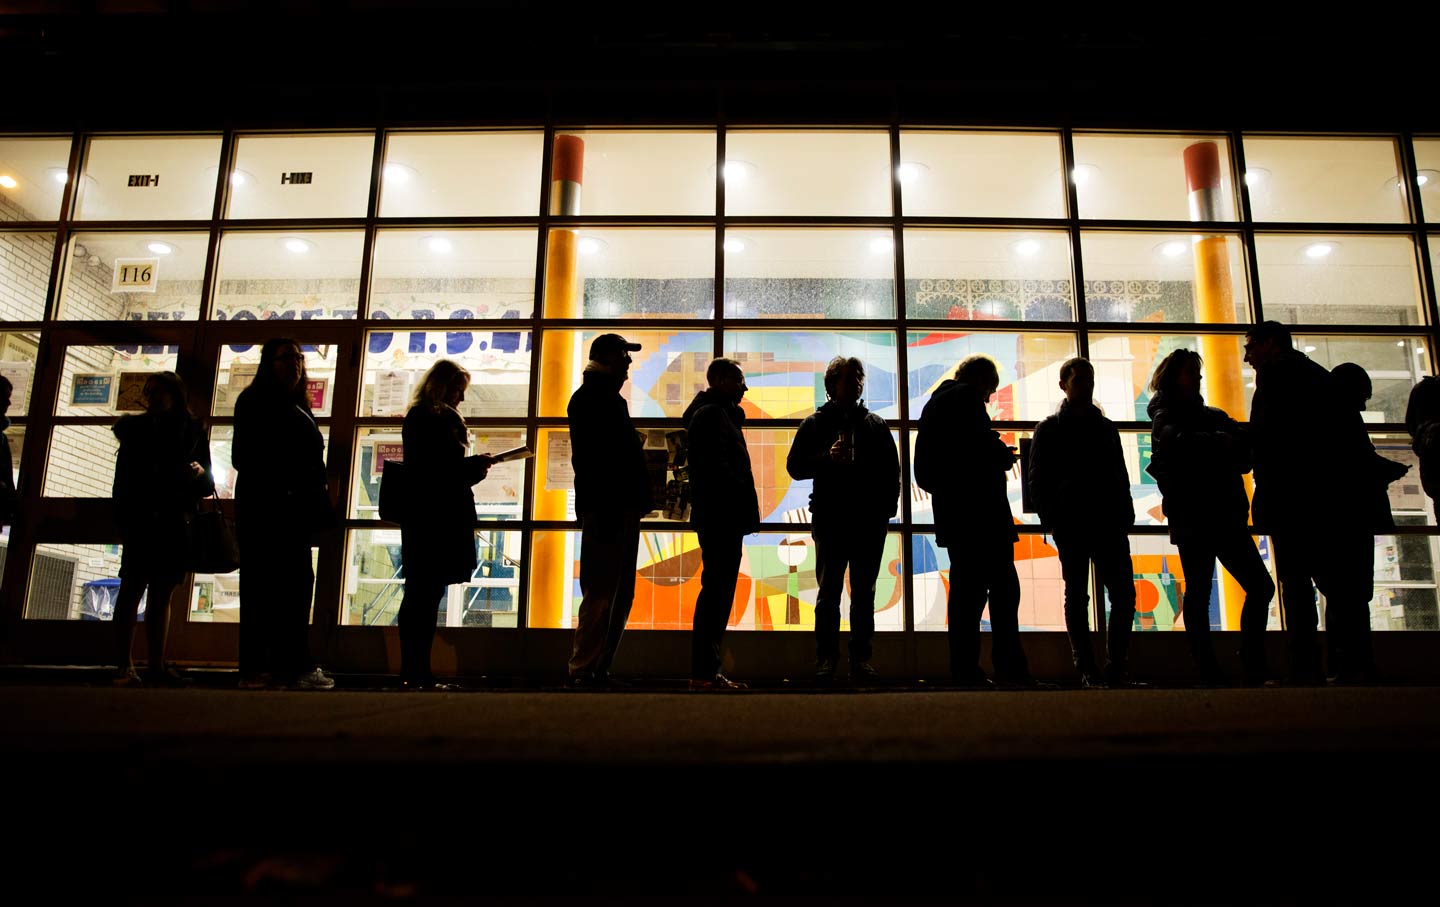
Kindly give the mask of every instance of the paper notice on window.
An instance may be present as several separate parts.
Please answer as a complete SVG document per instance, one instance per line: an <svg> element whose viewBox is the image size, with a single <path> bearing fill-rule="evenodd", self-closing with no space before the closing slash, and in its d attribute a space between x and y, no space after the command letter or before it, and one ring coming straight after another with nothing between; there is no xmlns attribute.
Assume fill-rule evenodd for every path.
<svg viewBox="0 0 1440 907"><path fill-rule="evenodd" d="M409 370L380 371L375 378L372 414L376 416L404 416L409 408L410 390L414 374Z"/></svg>
<svg viewBox="0 0 1440 907"><path fill-rule="evenodd" d="M546 491L574 489L574 475L571 459L571 446L568 432L552 432L548 435L545 486Z"/></svg>
<svg viewBox="0 0 1440 907"><path fill-rule="evenodd" d="M12 385L11 405L10 412L14 414L25 414L28 410L29 397L31 388L34 368L34 362L12 362L0 362L0 375L8 379Z"/></svg>
<svg viewBox="0 0 1440 907"><path fill-rule="evenodd" d="M150 372L121 372L119 376L116 406L117 411L128 412L143 412L147 409L144 397L144 388L150 376L156 373Z"/></svg>
<svg viewBox="0 0 1440 907"><path fill-rule="evenodd" d="M242 363L236 362L230 364L228 373L227 386L235 390L235 395L251 384L258 373L258 363Z"/></svg>
<svg viewBox="0 0 1440 907"><path fill-rule="evenodd" d="M72 382L71 397L71 406L90 406L109 407L112 397L116 377L110 374L83 373L75 375Z"/></svg>

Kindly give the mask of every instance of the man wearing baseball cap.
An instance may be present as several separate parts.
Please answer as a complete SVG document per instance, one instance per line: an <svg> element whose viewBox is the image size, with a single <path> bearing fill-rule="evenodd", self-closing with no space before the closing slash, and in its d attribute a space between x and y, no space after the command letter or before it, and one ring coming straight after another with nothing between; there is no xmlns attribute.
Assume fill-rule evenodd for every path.
<svg viewBox="0 0 1440 907"><path fill-rule="evenodd" d="M568 409L576 511L581 523L580 585L582 594L569 669L569 686L582 688L611 686L610 669L633 603L640 519L653 509L650 481L644 462L643 443L630 418L628 406L620 391L627 379L632 352L642 348L617 334L607 333L594 338L580 386L571 397Z"/></svg>

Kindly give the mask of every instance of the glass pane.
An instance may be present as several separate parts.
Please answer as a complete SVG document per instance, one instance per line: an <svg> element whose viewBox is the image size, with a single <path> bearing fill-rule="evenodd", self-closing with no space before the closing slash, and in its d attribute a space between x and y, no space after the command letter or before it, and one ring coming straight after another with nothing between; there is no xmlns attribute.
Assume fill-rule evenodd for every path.
<svg viewBox="0 0 1440 907"><path fill-rule="evenodd" d="M1063 585L1057 552L1038 535L1022 535L1015 547L1015 562L1021 589L1019 619L1021 631L1064 631L1063 602ZM915 602L914 625L918 632L945 632L948 628L947 611L950 565L948 549L936 545L934 535L917 533L911 540ZM983 633L991 630L988 606L980 619Z"/></svg>
<svg viewBox="0 0 1440 907"><path fill-rule="evenodd" d="M194 574L191 588L187 618L189 622L238 624L240 616L241 569L228 574ZM311 570L318 568L319 548L311 548ZM309 621L313 624L315 591L312 587Z"/></svg>
<svg viewBox="0 0 1440 907"><path fill-rule="evenodd" d="M53 428L42 490L43 497L84 498L111 498L118 444L110 425L64 425Z"/></svg>
<svg viewBox="0 0 1440 907"><path fill-rule="evenodd" d="M108 620L112 617L119 586L118 576L122 545L46 543L36 546L26 593L25 618L33 620ZM141 600L142 613L146 604Z"/></svg>
<svg viewBox="0 0 1440 907"><path fill-rule="evenodd" d="M1207 404L1221 408L1238 420L1245 420L1253 390L1253 372L1243 364L1242 347L1244 339L1238 336L1148 335L1091 335L1090 358L1096 369L1095 401L1110 419L1117 421L1149 421L1147 409L1150 400L1149 383L1155 368L1173 349L1184 348L1198 352L1203 357L1204 395Z"/></svg>
<svg viewBox="0 0 1440 907"><path fill-rule="evenodd" d="M59 318L77 320L192 320L198 318L208 246L208 234L202 233L74 233L66 260L64 288Z"/></svg>
<svg viewBox="0 0 1440 907"><path fill-rule="evenodd" d="M364 238L364 231L313 231L274 233L231 232L224 235L220 248L213 316L219 320L356 319Z"/></svg>
<svg viewBox="0 0 1440 907"><path fill-rule="evenodd" d="M1228 324L1251 321L1243 242L1239 236L1146 233L1138 234L1087 232L1082 234L1087 319L1104 322L1221 323Z"/></svg>
<svg viewBox="0 0 1440 907"><path fill-rule="evenodd" d="M1022 480L1021 464L1017 462L1007 474L1007 494L1013 518L1017 524L1039 525L1039 518L1037 514L1023 511ZM911 524L929 526L934 524L932 495L915 484L913 473L907 477L908 489L911 500ZM1018 448L1021 440L1031 438L1033 433L1029 431L1000 432L1001 437L1007 445ZM919 431L910 431L910 463L914 462L915 443Z"/></svg>
<svg viewBox="0 0 1440 907"><path fill-rule="evenodd" d="M40 335L33 333L0 334L0 375L8 379L12 385L11 404L7 414L12 418L19 418L28 414Z"/></svg>
<svg viewBox="0 0 1440 907"><path fill-rule="evenodd" d="M1410 436L1405 433L1392 434L1371 434L1371 440L1379 454L1386 458L1409 466L1410 470L1404 477L1388 486L1387 490L1391 511L1398 525L1408 526L1419 525L1434 525L1436 521L1434 503L1425 493L1420 484L1419 459L1412 449Z"/></svg>
<svg viewBox="0 0 1440 907"><path fill-rule="evenodd" d="M552 197L552 213L599 215L709 215L715 212L717 143L714 132L579 131L557 135L553 180L574 180L578 166L581 186L577 210L556 206L561 200Z"/></svg>
<svg viewBox="0 0 1440 907"><path fill-rule="evenodd" d="M22 233L0 233L0 321L38 321L43 318L47 292L49 287L55 240L55 233L26 232Z"/></svg>
<svg viewBox="0 0 1440 907"><path fill-rule="evenodd" d="M909 400L909 419L918 420L936 387L952 377L956 366L970 355L983 354L991 356L1000 368L1000 387L989 403L990 418L1002 421L1043 419L1054 412L1063 396L1058 386L1060 365L1078 354L1077 338L1070 334L910 332L907 337Z"/></svg>
<svg viewBox="0 0 1440 907"><path fill-rule="evenodd" d="M356 519L378 519L380 481L385 460L403 460L403 435L400 426L381 428L358 429L349 517ZM525 460L516 460L492 466L486 478L473 487L477 518L483 520L520 519ZM524 428L497 428L487 426L470 428L470 442L473 453L495 454L524 445L526 434Z"/></svg>
<svg viewBox="0 0 1440 907"><path fill-rule="evenodd" d="M1228 140L1224 137L1076 134L1074 140L1076 191L1080 217L1088 219L1174 220L1236 220Z"/></svg>
<svg viewBox="0 0 1440 907"><path fill-rule="evenodd" d="M1165 535L1131 535L1130 542L1136 597L1136 611L1133 628L1137 632L1164 631L1183 631L1185 620L1182 605L1187 582L1178 550ZM1238 631L1245 598L1243 591L1218 562L1212 576L1199 578L1210 587L1207 620L1212 629ZM1273 582L1275 574L1267 537L1260 536L1254 539ZM1279 595L1270 602L1267 627L1272 630L1281 630ZM1110 613L1109 594L1105 591L1103 599L1107 620Z"/></svg>
<svg viewBox="0 0 1440 907"><path fill-rule="evenodd" d="M234 219L284 218L364 217L367 213L374 144L373 134L341 135L244 136L237 139L227 215Z"/></svg>
<svg viewBox="0 0 1440 907"><path fill-rule="evenodd" d="M423 373L440 358L452 360L471 371L471 383L458 412L467 418L522 417L527 413L530 384L531 339L530 331L440 331L368 332L360 410L361 416L404 417Z"/></svg>
<svg viewBox="0 0 1440 907"><path fill-rule="evenodd" d="M744 433L751 460L753 477L760 502L761 521L768 523L776 522L809 524L812 520L809 503L813 487L813 479L792 479L786 468L786 462L797 431L793 428L745 428ZM899 523L901 513L897 503L896 515L890 522ZM891 432L898 448L900 432Z"/></svg>
<svg viewBox="0 0 1440 907"><path fill-rule="evenodd" d="M899 418L896 345L894 332L824 331L796 331L740 331L727 333L724 338L725 355L742 363L749 389L745 399L747 413L753 418L804 418L827 401L822 377L830 360L837 356L856 357L866 366L865 403L870 410L885 419Z"/></svg>
<svg viewBox="0 0 1440 907"><path fill-rule="evenodd" d="M154 137L104 137L90 140L84 166L84 175L78 187L77 220L209 220L213 216L221 140L219 136Z"/></svg>
<svg viewBox="0 0 1440 907"><path fill-rule="evenodd" d="M253 381L257 373L263 342L252 344L224 345L220 349L213 404L213 414L219 416L231 416L240 395ZM333 392L338 356L338 346L334 344L302 344L301 349L304 354L309 401L313 415L321 419L331 414L333 403ZM283 331L277 331L275 336L284 336Z"/></svg>
<svg viewBox="0 0 1440 907"><path fill-rule="evenodd" d="M1395 141L1387 138L1244 138L1246 178L1254 220L1292 222L1396 222L1408 220L1404 187L1397 179L1398 159Z"/></svg>
<svg viewBox="0 0 1440 907"><path fill-rule="evenodd" d="M548 249L546 307L547 317L583 317L588 318L694 316L713 317L714 302L715 237L711 230L617 229L591 229L577 230L552 230Z"/></svg>
<svg viewBox="0 0 1440 907"><path fill-rule="evenodd" d="M1265 318L1288 323L1410 325L1424 324L1423 302L1413 240L1397 236L1307 236L1257 234L1256 248Z"/></svg>
<svg viewBox="0 0 1440 907"><path fill-rule="evenodd" d="M369 317L399 319L457 319L528 318L533 314L537 244L536 230L382 230L377 233L374 253Z"/></svg>
<svg viewBox="0 0 1440 907"><path fill-rule="evenodd" d="M11 458L12 469L10 478L13 487L18 488L25 434L25 428L20 426L11 426L7 431L0 432L0 436L8 447ZM0 550L9 545L11 525L0 526ZM3 567L3 555L0 555L0 567Z"/></svg>
<svg viewBox="0 0 1440 907"><path fill-rule="evenodd" d="M1374 594L1370 603L1371 625L1373 630L1440 630L1440 596L1437 591L1437 566L1440 562L1440 542L1435 537L1413 535L1395 536L1376 536L1374 568L1375 572Z"/></svg>
<svg viewBox="0 0 1440 907"><path fill-rule="evenodd" d="M816 584L813 542L808 533L762 533L747 535L728 626L733 629L813 631ZM637 560L634 604L626 627L633 630L691 630L700 581L701 559L697 535L687 532L642 532ZM532 607L531 626L573 627L581 599L579 581L580 532L542 532L537 534L537 548L542 547L541 536L553 536L557 553L563 549L565 559L548 565L535 560L533 588L555 589L563 598L559 608ZM900 555L900 535L892 534L888 535L875 596L876 628L882 631L903 630L903 566ZM849 589L841 601L842 630L849 628ZM537 575L543 570L562 573L566 583L547 582Z"/></svg>
<svg viewBox="0 0 1440 907"><path fill-rule="evenodd" d="M55 415L83 417L114 416L122 413L143 411L143 401L140 395L149 373L176 369L178 347L155 345L121 346L68 346L66 350Z"/></svg>
<svg viewBox="0 0 1440 907"><path fill-rule="evenodd" d="M903 210L906 216L1056 218L1066 216L1060 139L1058 133L956 132L901 132L901 162L898 173L902 187Z"/></svg>
<svg viewBox="0 0 1440 907"><path fill-rule="evenodd" d="M489 133L390 133L387 138L379 211L381 217L517 216L535 217L539 210L543 134L539 132L497 132Z"/></svg>
<svg viewBox="0 0 1440 907"><path fill-rule="evenodd" d="M230 425L215 425L210 428L210 447L213 478L218 496L223 499L233 498L238 472L233 468L232 459L234 428ZM322 459L328 460L328 441L329 429L328 425L320 425L319 429L322 437Z"/></svg>
<svg viewBox="0 0 1440 907"><path fill-rule="evenodd" d="M1403 422L1410 392L1420 379L1433 372L1426 341L1422 338L1333 337L1296 335L1294 346L1328 369L1345 361L1356 363L1366 370L1371 380L1373 393L1363 414L1367 422Z"/></svg>
<svg viewBox="0 0 1440 907"><path fill-rule="evenodd" d="M446 586L446 595L436 602L436 625L444 627L517 627L520 570L521 538L520 532L478 531L475 535L478 567L469 581ZM346 568L344 601L339 620L342 626L395 626L404 591L401 533L400 529L362 529L349 532L349 555Z"/></svg>
<svg viewBox="0 0 1440 907"><path fill-rule="evenodd" d="M724 243L726 276L725 315L732 318L790 318L823 319L893 318L895 314L894 291L894 243L892 230L766 230L741 228L726 231Z"/></svg>
<svg viewBox="0 0 1440 907"><path fill-rule="evenodd" d="M53 220L58 219L68 176L70 138L0 138L0 221L30 221Z"/></svg>
<svg viewBox="0 0 1440 907"><path fill-rule="evenodd" d="M907 229L904 234L906 315L913 319L1063 321L1074 319L1069 235L1059 232Z"/></svg>
<svg viewBox="0 0 1440 907"><path fill-rule="evenodd" d="M886 216L892 212L889 136L882 131L770 132L729 132L726 138L725 191L725 214L738 215Z"/></svg>
<svg viewBox="0 0 1440 907"><path fill-rule="evenodd" d="M1431 223L1440 222L1440 138L1414 139L1413 148L1417 168L1416 178L1419 183L1424 216L1426 221Z"/></svg>
<svg viewBox="0 0 1440 907"><path fill-rule="evenodd" d="M714 358L713 333L709 331L636 330L622 327L618 331L630 341L641 344L643 349L633 352L628 380L619 393L628 401L631 416L645 418L680 418L696 394L707 387L705 375L709 362ZM583 331L546 331L544 337L545 360L542 364L540 404L540 416L565 416L570 394L581 385L581 376L592 340L609 329L597 328ZM755 382L749 381L753 399ZM552 362L560 367L551 370Z"/></svg>

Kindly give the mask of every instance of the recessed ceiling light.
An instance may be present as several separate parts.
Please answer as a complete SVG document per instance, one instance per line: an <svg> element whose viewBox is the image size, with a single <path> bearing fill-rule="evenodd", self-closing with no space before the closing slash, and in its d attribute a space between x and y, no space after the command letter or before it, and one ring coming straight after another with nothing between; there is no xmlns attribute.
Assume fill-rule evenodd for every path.
<svg viewBox="0 0 1440 907"><path fill-rule="evenodd" d="M151 252L160 255L166 255L170 254L174 251L174 247L167 243L156 241L147 244L147 249Z"/></svg>
<svg viewBox="0 0 1440 907"><path fill-rule="evenodd" d="M8 189L12 189L16 188L18 184L15 178L7 174L8 175L0 175L0 185Z"/></svg>
<svg viewBox="0 0 1440 907"><path fill-rule="evenodd" d="M903 184L911 184L922 179L927 175L929 170L928 166L922 163L911 161L902 163L897 169L897 175Z"/></svg>
<svg viewBox="0 0 1440 907"><path fill-rule="evenodd" d="M1186 245L1182 242L1177 240L1164 243L1158 247L1160 253L1167 258L1176 258L1185 254L1186 250Z"/></svg>
<svg viewBox="0 0 1440 907"><path fill-rule="evenodd" d="M1245 182L1247 186L1254 187L1267 181L1271 175L1267 169L1263 168L1247 168L1245 176Z"/></svg>
<svg viewBox="0 0 1440 907"><path fill-rule="evenodd" d="M52 168L49 172L53 180L57 183L63 185L68 182L68 172L61 168Z"/></svg>
<svg viewBox="0 0 1440 907"><path fill-rule="evenodd" d="M1317 260L1327 257L1333 253L1335 247L1334 244L1326 242L1317 242L1305 247L1304 254L1309 258Z"/></svg>
<svg viewBox="0 0 1440 907"><path fill-rule="evenodd" d="M578 250L581 254L590 255L598 254L605 248L606 244L601 240L591 237L584 237L579 240L578 245Z"/></svg>
<svg viewBox="0 0 1440 907"><path fill-rule="evenodd" d="M1089 164L1078 164L1072 171L1072 176L1074 183L1077 187L1085 186L1092 181L1098 176L1099 170L1096 166Z"/></svg>
<svg viewBox="0 0 1440 907"><path fill-rule="evenodd" d="M1033 257L1039 252L1041 247L1038 241L1031 239L1026 239L1015 242L1011 246L1012 250L1019 256L1028 258Z"/></svg>
<svg viewBox="0 0 1440 907"><path fill-rule="evenodd" d="M1308 345L1303 348L1303 352L1307 353L1311 353L1317 351L1317 347L1313 345Z"/></svg>
<svg viewBox="0 0 1440 907"><path fill-rule="evenodd" d="M729 160L724 164L723 175L726 182L738 184L745 182L754 170L754 166L748 162L737 160Z"/></svg>
<svg viewBox="0 0 1440 907"><path fill-rule="evenodd" d="M743 252L746 247L746 243L739 239L730 238L724 240L723 247L725 252L730 253L736 253Z"/></svg>
<svg viewBox="0 0 1440 907"><path fill-rule="evenodd" d="M297 238L291 238L284 241L285 248L292 253L297 254L305 254L313 247L311 243L306 240Z"/></svg>
<svg viewBox="0 0 1440 907"><path fill-rule="evenodd" d="M402 185L406 183L415 175L415 171L411 168L405 165L396 163L388 163L384 166L383 173L384 177L387 182L397 185Z"/></svg>
<svg viewBox="0 0 1440 907"><path fill-rule="evenodd" d="M233 187L241 187L247 184L250 179L249 174L239 169L232 171L230 179Z"/></svg>
<svg viewBox="0 0 1440 907"><path fill-rule="evenodd" d="M1397 341L1396 346L1399 347L1403 348L1405 346L1405 342L1406 341L1402 340L1401 341Z"/></svg>
<svg viewBox="0 0 1440 907"><path fill-rule="evenodd" d="M439 254L450 253L453 249L453 242L447 238L438 236L427 239L427 246L431 252Z"/></svg>
<svg viewBox="0 0 1440 907"><path fill-rule="evenodd" d="M1417 171L1416 178L1417 184L1422 187L1428 185L1440 185L1440 171L1432 169L1426 169Z"/></svg>
<svg viewBox="0 0 1440 907"><path fill-rule="evenodd" d="M1421 356L1425 355L1425 349L1421 346L1417 346L1415 350L1415 354Z"/></svg>
<svg viewBox="0 0 1440 907"><path fill-rule="evenodd" d="M869 251L873 254L885 254L891 252L894 247L893 239L889 237L877 237L869 241L868 245Z"/></svg>

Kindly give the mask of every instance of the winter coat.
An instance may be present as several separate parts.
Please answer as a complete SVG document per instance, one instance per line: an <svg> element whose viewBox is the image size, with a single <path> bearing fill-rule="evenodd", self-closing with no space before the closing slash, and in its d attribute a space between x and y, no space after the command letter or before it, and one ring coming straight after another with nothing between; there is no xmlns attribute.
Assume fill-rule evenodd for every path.
<svg viewBox="0 0 1440 907"><path fill-rule="evenodd" d="M759 505L748 450L742 428L746 416L740 406L711 388L698 393L682 416L687 433L687 450L692 507L691 522L699 530L728 530L744 534L757 531L760 520Z"/></svg>
<svg viewBox="0 0 1440 907"><path fill-rule="evenodd" d="M461 415L448 405L437 410L427 405L415 405L407 413L403 427L405 473L409 481L406 518L402 524L402 557L406 577L422 577L448 584L469 581L477 566L475 539L475 503L472 489L485 470L484 460L468 455L469 436Z"/></svg>
<svg viewBox="0 0 1440 907"><path fill-rule="evenodd" d="M1250 503L1242 476L1253 468L1250 432L1221 409L1206 406L1200 396L1184 399L1158 391L1146 409L1152 421L1151 441L1152 455L1147 471L1155 479L1163 497L1162 508L1169 524L1171 540L1177 543L1212 537L1223 532L1246 529L1249 521Z"/></svg>
<svg viewBox="0 0 1440 907"><path fill-rule="evenodd" d="M199 501L214 491L208 439L202 424L187 413L179 412L158 417L149 413L121 416L112 429L119 443L112 494L122 538L127 540L156 531L158 525L177 526L181 515L196 512ZM198 462L204 471L198 476L193 475L190 464Z"/></svg>
<svg viewBox="0 0 1440 907"><path fill-rule="evenodd" d="M575 505L577 513L645 514L654 509L650 478L646 468L641 437L633 425L626 402L618 392L623 384L607 373L593 370L584 373L581 386L573 393L568 406L572 466L575 478Z"/></svg>
<svg viewBox="0 0 1440 907"><path fill-rule="evenodd" d="M1029 479L1031 498L1044 526L1058 536L1090 532L1125 534L1134 526L1135 516L1128 475L1118 429L1093 403L1075 405L1063 403L1058 413L1043 420L1036 428L1030 450Z"/></svg>
<svg viewBox="0 0 1440 907"><path fill-rule="evenodd" d="M232 462L236 472L236 518L243 546L245 537L274 538L278 533L296 543L313 531L333 527L336 518L329 496L324 457L324 440L311 413L291 396L252 386L243 391L236 402Z"/></svg>
<svg viewBox="0 0 1440 907"><path fill-rule="evenodd" d="M937 543L943 547L975 543L990 545L1019 541L1007 492L1007 477L1016 460L1011 449L993 429L980 390L950 378L939 386L922 412L916 445L914 471L918 485L932 494Z"/></svg>
<svg viewBox="0 0 1440 907"><path fill-rule="evenodd" d="M869 525L888 522L896 513L900 488L899 458L893 435L883 419L867 410L861 403L846 409L831 400L802 422L795 436L786 461L787 472L795 480L813 479L810 508L814 525L822 528L828 525L853 523ZM830 457L830 450L842 431L847 432L853 441L853 461L837 462Z"/></svg>

